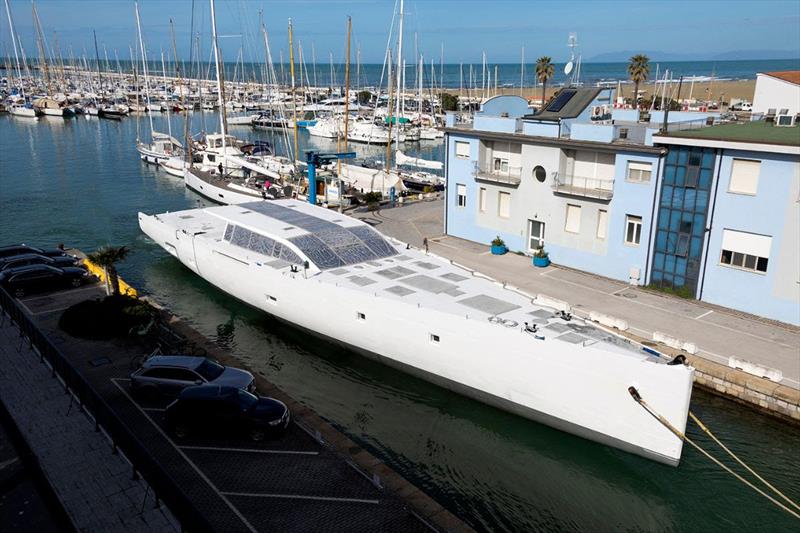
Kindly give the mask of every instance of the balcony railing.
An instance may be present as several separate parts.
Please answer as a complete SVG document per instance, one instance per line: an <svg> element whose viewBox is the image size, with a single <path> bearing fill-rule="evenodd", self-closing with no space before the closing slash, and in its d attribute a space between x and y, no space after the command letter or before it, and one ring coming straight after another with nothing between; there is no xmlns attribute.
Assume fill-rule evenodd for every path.
<svg viewBox="0 0 800 533"><path fill-rule="evenodd" d="M516 187L521 183L521 167L507 167L503 170L490 168L485 168L487 166L474 163L473 175L476 180L508 185Z"/></svg>
<svg viewBox="0 0 800 533"><path fill-rule="evenodd" d="M599 199L609 201L613 196L614 179L603 179L589 178L555 172L553 172L553 187L554 193L575 196L579 196Z"/></svg>

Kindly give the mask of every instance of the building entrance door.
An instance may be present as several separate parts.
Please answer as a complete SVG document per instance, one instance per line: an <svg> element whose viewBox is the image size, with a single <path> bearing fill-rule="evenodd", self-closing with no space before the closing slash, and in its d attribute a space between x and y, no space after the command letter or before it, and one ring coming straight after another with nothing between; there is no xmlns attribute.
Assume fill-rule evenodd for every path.
<svg viewBox="0 0 800 533"><path fill-rule="evenodd" d="M545 223L540 221L532 220L528 220L529 252L534 252L538 249L544 246L545 230Z"/></svg>

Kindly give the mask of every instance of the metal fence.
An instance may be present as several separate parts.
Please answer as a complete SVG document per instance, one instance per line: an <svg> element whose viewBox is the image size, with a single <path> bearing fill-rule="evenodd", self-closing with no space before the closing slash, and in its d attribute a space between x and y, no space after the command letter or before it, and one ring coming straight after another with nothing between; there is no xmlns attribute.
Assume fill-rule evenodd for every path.
<svg viewBox="0 0 800 533"><path fill-rule="evenodd" d="M103 429L112 441L112 451L116 452L117 448L121 449L134 468L133 475L141 475L155 493L156 501L163 500L184 530L195 531L213 531L212 526L196 508L177 482L171 478L142 441L114 412L104 399L89 382L49 340L23 311L21 306L0 286L0 308L4 312L0 317L2 321L10 319L20 330L20 344L26 342L39 353L41 363L47 361L51 367L53 377L59 376L63 382L68 393L72 393L79 403L80 408L84 409L94 418L96 431Z"/></svg>

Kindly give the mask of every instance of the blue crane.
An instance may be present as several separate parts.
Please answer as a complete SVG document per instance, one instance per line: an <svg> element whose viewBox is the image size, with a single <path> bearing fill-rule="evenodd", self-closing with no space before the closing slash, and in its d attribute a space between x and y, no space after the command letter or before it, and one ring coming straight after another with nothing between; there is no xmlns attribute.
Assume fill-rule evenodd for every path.
<svg viewBox="0 0 800 533"><path fill-rule="evenodd" d="M333 153L325 154L312 151L306 151L306 157L309 186L308 200L312 205L316 205L316 167L322 164L328 163L335 160L342 160L356 158L356 152ZM341 189L340 191L340 202L341 200Z"/></svg>

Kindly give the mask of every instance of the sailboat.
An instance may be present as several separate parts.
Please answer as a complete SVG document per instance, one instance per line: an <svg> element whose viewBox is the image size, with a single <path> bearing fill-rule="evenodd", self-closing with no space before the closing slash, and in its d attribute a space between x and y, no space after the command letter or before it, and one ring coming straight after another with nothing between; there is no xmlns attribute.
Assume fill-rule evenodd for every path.
<svg viewBox="0 0 800 533"><path fill-rule="evenodd" d="M143 41L140 19L138 1L135 4L135 10L139 43L140 47L145 83L145 90L146 104L150 127L150 142L146 143L137 139L136 148L140 155L141 159L147 163L157 164L161 161L166 160L175 155L180 156L184 150L182 144L169 133L161 133L154 130L152 114L153 110L150 95L150 83L148 71L146 50Z"/></svg>

